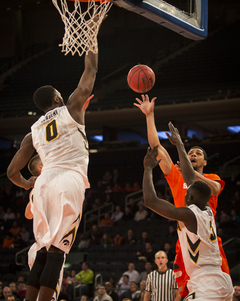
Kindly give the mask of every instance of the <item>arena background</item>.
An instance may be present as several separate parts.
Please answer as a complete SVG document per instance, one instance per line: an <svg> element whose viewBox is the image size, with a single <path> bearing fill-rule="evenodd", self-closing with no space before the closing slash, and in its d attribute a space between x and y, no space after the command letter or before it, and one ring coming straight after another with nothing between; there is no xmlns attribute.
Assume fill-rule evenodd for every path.
<svg viewBox="0 0 240 301"><path fill-rule="evenodd" d="M239 41L240 23L240 1L214 1L209 2L209 33L207 39L200 41L192 41L138 15L115 6L111 8L107 18L102 25L98 38L99 46L99 67L94 92L95 96L86 112L86 130L91 148L89 170L90 181L94 186L107 170L117 168L126 181L142 183L142 161L147 149L147 141L145 117L133 104L138 94L129 89L126 79L129 69L139 63L149 65L156 73L156 82L154 87L149 93L150 97L157 96L155 114L158 131L166 131L170 119L179 129L187 148L196 144L205 148L209 156L208 165L204 172L217 173L229 183L220 199L220 207L227 211L231 209L226 203L239 189L240 155L240 134L231 132L227 126L240 126L240 45ZM0 2L0 123L0 179L2 187L9 187L16 190L6 178L6 169L11 159L18 148L24 135L30 131L30 127L41 114L32 101L33 92L41 85L51 84L58 89L66 100L76 86L83 70L83 57L62 54L59 46L64 32L63 24L57 11L50 0L35 1L25 0L9 0ZM166 140L162 141L175 162L177 158L176 149ZM162 176L159 170L155 170L156 180ZM231 267L237 266L238 260L234 257ZM102 142L93 138L97 135L103 136ZM230 185L233 177L235 186ZM234 248L236 258L238 249ZM23 170L24 175L28 175L27 171ZM176 4L181 1L171 1Z"/></svg>

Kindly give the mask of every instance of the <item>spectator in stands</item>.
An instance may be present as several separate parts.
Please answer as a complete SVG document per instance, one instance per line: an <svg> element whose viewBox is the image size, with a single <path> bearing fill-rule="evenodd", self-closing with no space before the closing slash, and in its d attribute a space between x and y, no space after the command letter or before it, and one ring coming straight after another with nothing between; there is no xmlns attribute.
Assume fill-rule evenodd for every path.
<svg viewBox="0 0 240 301"><path fill-rule="evenodd" d="M144 280L140 282L140 290L141 294L140 301L143 301L144 299L145 292L146 286L146 281Z"/></svg>
<svg viewBox="0 0 240 301"><path fill-rule="evenodd" d="M76 271L77 270L73 269L70 271L70 275L66 278L66 281L69 286L70 283L70 285L75 283L79 283L78 279L77 281L76 278Z"/></svg>
<svg viewBox="0 0 240 301"><path fill-rule="evenodd" d="M124 245L125 244L125 240L123 236L122 237L121 233L117 233L114 238L114 245Z"/></svg>
<svg viewBox="0 0 240 301"><path fill-rule="evenodd" d="M15 214L13 213L11 208L9 207L8 207L4 216L4 219L5 221L10 220L14 220L15 218Z"/></svg>
<svg viewBox="0 0 240 301"><path fill-rule="evenodd" d="M97 197L96 199L95 197L94 203L96 206L95 207L96 209L102 206L102 204L99 197Z"/></svg>
<svg viewBox="0 0 240 301"><path fill-rule="evenodd" d="M108 171L106 171L103 176L102 180L102 184L107 185L105 184L110 184L112 179L112 176L110 172Z"/></svg>
<svg viewBox="0 0 240 301"><path fill-rule="evenodd" d="M114 301L118 301L118 297L119 298L117 293L113 290L113 287L111 283L110 282L106 282L105 284L105 288L107 293L112 299Z"/></svg>
<svg viewBox="0 0 240 301"><path fill-rule="evenodd" d="M129 182L126 182L123 190L126 192L131 192L132 190L132 188Z"/></svg>
<svg viewBox="0 0 240 301"><path fill-rule="evenodd" d="M17 221L15 220L14 219L12 226L9 231L10 232L12 233L13 237L16 237L18 233L19 234L21 230L21 227L19 226Z"/></svg>
<svg viewBox="0 0 240 301"><path fill-rule="evenodd" d="M4 239L3 240L2 248L6 249L10 249L11 248L13 243L15 239L14 238L10 232L7 232Z"/></svg>
<svg viewBox="0 0 240 301"><path fill-rule="evenodd" d="M108 282L110 282L111 283L114 290L115 290L119 287L117 287L116 279L112 276L110 276L108 280Z"/></svg>
<svg viewBox="0 0 240 301"><path fill-rule="evenodd" d="M81 301L88 301L88 296L84 295L81 296Z"/></svg>
<svg viewBox="0 0 240 301"><path fill-rule="evenodd" d="M112 188L112 192L119 192L123 191L123 189L120 184L116 182Z"/></svg>
<svg viewBox="0 0 240 301"><path fill-rule="evenodd" d="M106 193L104 194L108 194L112 193L112 188L110 184L106 185L106 187L104 192Z"/></svg>
<svg viewBox="0 0 240 301"><path fill-rule="evenodd" d="M134 263L129 263L128 266L128 270L123 273L123 275L127 275L129 276L129 280L130 282L134 281L136 282L139 276L139 275L138 271L135 270L135 266ZM122 285L121 284L123 281L123 276L122 276L119 281L118 284Z"/></svg>
<svg viewBox="0 0 240 301"><path fill-rule="evenodd" d="M79 272L76 276L76 280L80 282L81 282L81 293L90 297L91 293L91 287L93 283L94 278L94 274L92 270L89 268L89 264L87 262L83 262L82 265L82 271Z"/></svg>
<svg viewBox="0 0 240 301"><path fill-rule="evenodd" d="M21 236L19 232L19 235L18 233L12 245L13 248L17 250L20 250L26 247L27 247L27 243L24 241L23 241Z"/></svg>
<svg viewBox="0 0 240 301"><path fill-rule="evenodd" d="M153 251L151 243L146 243L145 245L145 249L142 251L138 251L136 254L139 261L142 261L147 262L147 261L152 263L153 261L154 263L155 252Z"/></svg>
<svg viewBox="0 0 240 301"><path fill-rule="evenodd" d="M119 174L119 172L117 168L116 167L113 171L112 182L113 184L117 183L121 183L121 178Z"/></svg>
<svg viewBox="0 0 240 301"><path fill-rule="evenodd" d="M168 262L173 261L175 257L175 251L173 251L170 243L169 242L165 242L163 248L166 253L168 258Z"/></svg>
<svg viewBox="0 0 240 301"><path fill-rule="evenodd" d="M136 212L138 211L138 207L134 199L133 198L129 198L128 202L128 206L131 210L132 213L135 217Z"/></svg>
<svg viewBox="0 0 240 301"><path fill-rule="evenodd" d="M100 239L97 239L99 238L95 235L97 234L91 234L90 238L88 240L88 245L89 249L93 248L95 246L100 244Z"/></svg>
<svg viewBox="0 0 240 301"><path fill-rule="evenodd" d="M105 195L105 199L103 203L105 205L110 204L112 202L111 193L106 193Z"/></svg>
<svg viewBox="0 0 240 301"><path fill-rule="evenodd" d="M101 239L100 244L101 245L105 248L106 248L111 245L112 245L112 240L110 236L106 233L104 233Z"/></svg>
<svg viewBox="0 0 240 301"><path fill-rule="evenodd" d="M26 292L26 285L24 281L21 281L17 282L17 293L20 297L22 301L23 298L25 298Z"/></svg>
<svg viewBox="0 0 240 301"><path fill-rule="evenodd" d="M18 299L20 299L20 297L17 293L17 289L16 284L15 282L10 282L9 285L9 287L11 291L12 295L13 295Z"/></svg>
<svg viewBox="0 0 240 301"><path fill-rule="evenodd" d="M141 190L141 187L137 181L136 180L133 184L132 189L132 191L136 191Z"/></svg>
<svg viewBox="0 0 240 301"><path fill-rule="evenodd" d="M9 297L8 295L6 301L17 301L19 300L15 298L17 297L13 295L9 295Z"/></svg>
<svg viewBox="0 0 240 301"><path fill-rule="evenodd" d="M132 245L136 243L137 241L136 237L134 235L132 230L130 228L127 232L127 236L125 240L126 242L126 244L128 244Z"/></svg>
<svg viewBox="0 0 240 301"><path fill-rule="evenodd" d="M110 214L106 212L104 215L104 218L100 220L99 225L99 227L112 227L114 225L114 221L110 218Z"/></svg>
<svg viewBox="0 0 240 301"><path fill-rule="evenodd" d="M136 282L132 281L130 283L130 289L126 291L122 294L120 295L119 300L122 301L124 298L128 298L133 301L140 301L141 293L141 292L138 288L138 286Z"/></svg>
<svg viewBox="0 0 240 301"><path fill-rule="evenodd" d="M89 237L90 239L93 234L94 236L95 237L100 240L102 236L102 232L99 228L98 225L94 224L93 224L91 228L91 230L89 234Z"/></svg>
<svg viewBox="0 0 240 301"><path fill-rule="evenodd" d="M240 285L235 285L234 288L233 299L231 300L235 301L239 301L240 299Z"/></svg>
<svg viewBox="0 0 240 301"><path fill-rule="evenodd" d="M122 220L126 221L133 220L134 216L131 211L130 207L126 206L128 207L125 207L124 213L122 219Z"/></svg>
<svg viewBox="0 0 240 301"><path fill-rule="evenodd" d="M148 211L146 210L144 205L143 202L139 202L138 205L138 210L135 215L134 218L135 221L139 221L145 219L146 219L147 215L148 215Z"/></svg>
<svg viewBox="0 0 240 301"><path fill-rule="evenodd" d="M145 271L141 272L137 280L137 283L141 283L142 281L146 281L147 279L148 274L152 271L152 263L148 261L145 264Z"/></svg>
<svg viewBox="0 0 240 301"><path fill-rule="evenodd" d="M111 297L107 294L105 286L101 285L100 285L97 291L97 296L92 300L95 301L113 301Z"/></svg>
<svg viewBox="0 0 240 301"><path fill-rule="evenodd" d="M89 249L88 250L89 245L87 240L84 234L81 234L80 236L80 240L78 244L78 250L81 251L88 251Z"/></svg>
<svg viewBox="0 0 240 301"><path fill-rule="evenodd" d="M150 239L148 237L148 233L145 231L143 231L141 237L141 239L137 242L142 245L146 245L146 243L151 243Z"/></svg>
<svg viewBox="0 0 240 301"><path fill-rule="evenodd" d="M121 282L119 280L119 285L118 294L119 296L123 294L126 290L130 289L130 286L129 275L125 274L124 273L121 279L120 278Z"/></svg>
<svg viewBox="0 0 240 301"><path fill-rule="evenodd" d="M115 210L112 214L111 218L114 222L115 223L122 219L122 218L124 214L121 210L121 208L118 204L116 207L115 205Z"/></svg>
<svg viewBox="0 0 240 301"><path fill-rule="evenodd" d="M20 234L24 242L29 243L29 240L30 234L25 225L23 225L21 229Z"/></svg>

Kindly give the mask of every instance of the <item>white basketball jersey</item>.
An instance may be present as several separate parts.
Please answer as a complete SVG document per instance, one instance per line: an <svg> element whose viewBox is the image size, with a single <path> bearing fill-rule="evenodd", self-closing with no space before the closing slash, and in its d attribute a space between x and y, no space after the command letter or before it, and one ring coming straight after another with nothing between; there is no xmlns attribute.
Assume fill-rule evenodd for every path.
<svg viewBox="0 0 240 301"><path fill-rule="evenodd" d="M89 159L89 150L85 130L85 126L77 123L71 116L66 106L65 106L55 108L39 118L31 127L33 144L41 159L43 164L43 171L50 168L63 168L78 171L83 177L86 188L88 188L89 184L87 176L87 172Z"/></svg>
<svg viewBox="0 0 240 301"><path fill-rule="evenodd" d="M183 223L179 221L178 231L184 262L186 271L189 276L195 275L200 272L203 267L211 265L213 269L215 265L217 269L221 266L222 262L219 250L216 233L216 229L214 217L211 208L207 206L205 210L202 210L195 205L190 205L188 208L193 211L196 217L197 221L197 235L189 231Z"/></svg>

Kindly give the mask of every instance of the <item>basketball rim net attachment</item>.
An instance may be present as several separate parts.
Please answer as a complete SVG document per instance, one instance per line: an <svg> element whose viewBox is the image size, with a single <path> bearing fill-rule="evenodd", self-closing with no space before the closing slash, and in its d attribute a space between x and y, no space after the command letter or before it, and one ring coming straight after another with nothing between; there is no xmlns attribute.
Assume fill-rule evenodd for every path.
<svg viewBox="0 0 240 301"><path fill-rule="evenodd" d="M61 46L63 51L66 56L70 51L73 56L77 52L80 56L91 51L94 53L98 53L97 33L98 35L99 28L105 16L113 4L108 0L86 0L82 2L87 2L87 9L83 12L81 7L81 0L74 0L74 9L70 13L68 5L67 0L51 0L59 12L61 16L65 28L65 32Z"/></svg>

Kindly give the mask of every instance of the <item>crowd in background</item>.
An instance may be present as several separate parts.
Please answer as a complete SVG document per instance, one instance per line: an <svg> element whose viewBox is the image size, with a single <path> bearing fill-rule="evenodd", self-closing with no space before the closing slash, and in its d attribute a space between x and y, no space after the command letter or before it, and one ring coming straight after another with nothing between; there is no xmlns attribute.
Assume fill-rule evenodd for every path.
<svg viewBox="0 0 240 301"><path fill-rule="evenodd" d="M161 249L167 253L170 266L173 261L175 256L175 244L177 240L176 224L169 221L168 225L167 234L162 244L155 247L158 241L154 241L153 235L146 230L142 230L137 236L134 227L124 228L124 231L109 231L109 229L120 229L122 224L126 224L130 221L134 221L138 223L143 220L147 220L150 223L156 219L156 215L145 207L143 201L135 202L134 198L130 198L127 205L125 203L125 196L129 193L141 190L141 185L138 181L124 182L116 169L111 172L107 171L103 175L92 188L87 191L84 205L83 214L90 210L97 209L103 205L113 203L115 208L112 213L106 212L101 216L99 223L94 217L94 212L91 217L93 221L87 232L83 234L83 226L81 225L74 245L76 250L90 254L98 247L105 249L109 247L134 246L134 256L131 264L137 276L133 279L127 277L123 269L121 279L115 279L109 271L109 277L103 281L108 283L100 290L100 293L116 292L115 297L111 297L113 301L122 301L124 298L123 292L132 290L132 294L136 295L135 301L141 300L141 293L148 273L155 268L154 259L155 253ZM28 196L29 192L14 186L10 188L2 186L0 192L0 250L1 256L10 254L14 254L26 247L31 246L34 241L32 226L32 222L27 220L24 216L25 208L28 202ZM218 234L225 243L229 238L239 236L240 222L240 184L239 175L233 175L232 178L225 179L226 183L223 194L219 198L218 212L216 218ZM2 291L9 292L10 286L15 286L14 291L17 300L24 300L24 294L26 287L26 276L17 279L21 273L21 269L14 264L12 264L6 274L10 273L16 276L14 281L10 281L7 283L6 279L0 283L0 300L5 300ZM69 268L65 270L61 291L62 300L73 300L74 296L74 288L79 282L77 276L80 271ZM169 202L173 202L170 190L162 191L160 188L157 193L159 197L166 198ZM92 277L96 271L92 262L85 262L87 269L94 271ZM94 298L93 287L88 293L82 295L88 298ZM142 262L141 270L136 270L134 264ZM4 274L1 274L1 279L4 280ZM99 288L95 293L99 294Z"/></svg>

